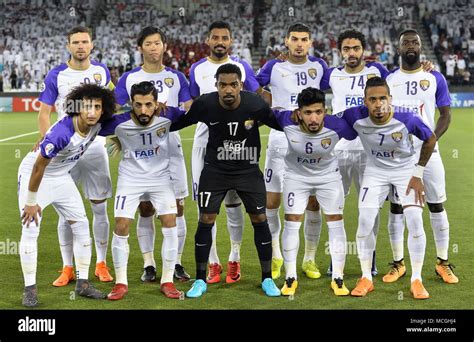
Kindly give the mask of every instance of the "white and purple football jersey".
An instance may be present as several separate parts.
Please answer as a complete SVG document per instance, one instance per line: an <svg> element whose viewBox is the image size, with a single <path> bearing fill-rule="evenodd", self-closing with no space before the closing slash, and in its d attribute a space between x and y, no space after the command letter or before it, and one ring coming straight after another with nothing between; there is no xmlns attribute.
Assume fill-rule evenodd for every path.
<svg viewBox="0 0 474 342"><path fill-rule="evenodd" d="M324 73L328 68L326 62L320 58L309 56L306 62L302 64L295 64L288 61L282 61L275 59L267 62L257 74L256 79L262 87L269 85L272 95L272 107L288 110L292 110L298 107L297 100L298 94L304 89L308 87L312 87L320 89L320 84ZM268 144L277 148L288 148L284 133L271 129Z"/></svg>
<svg viewBox="0 0 474 342"><path fill-rule="evenodd" d="M259 89L259 85L255 78L254 72L251 67L246 61L242 60L235 56L231 56L220 63L213 62L209 57L202 59L191 66L189 77L190 79L190 93L193 98L195 98L201 95L217 91L215 75L218 68L223 65L228 63L237 65L240 69L242 73L242 79L244 90L255 92ZM207 146L208 136L208 127L202 123L198 123L195 131L193 147L199 147L204 148Z"/></svg>
<svg viewBox="0 0 474 342"><path fill-rule="evenodd" d="M44 157L51 160L45 170L44 177L59 177L67 175L97 136L102 127L100 123L93 126L86 136L78 132L76 122L77 117L66 116L58 121L49 128L39 146L38 151L29 153L22 162L22 171L30 174L39 153Z"/></svg>
<svg viewBox="0 0 474 342"><path fill-rule="evenodd" d="M106 65L100 63L92 60L90 66L87 70L77 70L70 67L68 63L63 63L49 71L42 86L39 101L51 106L55 105L58 113L58 120L62 118L66 115L64 104L66 97L74 87L84 84L96 84L102 87L108 87L113 88L111 81L110 73Z"/></svg>
<svg viewBox="0 0 474 342"><path fill-rule="evenodd" d="M447 83L443 75L437 71L425 72L421 68L413 72L410 72L397 68L388 75L386 79L389 86L393 105L406 108L410 111L420 116L427 125L434 131L435 127L435 115L436 107L450 106L451 101ZM423 143L416 139L415 145L418 147Z"/></svg>
<svg viewBox="0 0 474 342"><path fill-rule="evenodd" d="M358 106L346 110L336 115L345 119L350 126L357 132L367 156L367 167L374 166L385 169L396 170L401 168L414 166L417 162L415 154L416 154L411 135L414 135L424 142L432 136L433 132L424 122L420 117L402 108L392 108L392 112L391 116L386 123L380 124L374 123L369 116L368 108L364 106Z"/></svg>
<svg viewBox="0 0 474 342"><path fill-rule="evenodd" d="M365 85L368 79L375 76L384 78L388 75L388 71L382 64L375 62L367 63L359 73L348 73L344 67L332 67L325 73L321 82L321 89L326 89L331 88L333 93L332 106L332 113L335 114L352 107L364 105L364 95ZM336 150L362 150L362 146L359 139L349 142L343 139L337 146Z"/></svg>
<svg viewBox="0 0 474 342"><path fill-rule="evenodd" d="M99 135L116 135L120 142L123 156L119 164L119 178L129 180L131 185L137 182L137 176L140 176L140 181L144 184L157 185L170 180L169 161L169 134L171 123L177 121L184 112L180 111L172 112L168 111L166 116L154 116L150 123L146 127L137 122L134 116L129 112L113 116L111 120L105 124Z"/></svg>
<svg viewBox="0 0 474 342"><path fill-rule="evenodd" d="M327 174L333 173L339 169L337 158L333 150L338 141L342 138L352 140L357 137L357 133L350 127L346 121L335 116L327 115L325 116L322 129L317 134L308 133L302 130L299 125L291 119L292 111L274 111L276 117L279 124L282 128L288 142L288 151L285 157L285 161L287 166L287 174L291 177L306 177L323 176Z"/></svg>
<svg viewBox="0 0 474 342"><path fill-rule="evenodd" d="M154 84L158 94L158 102L166 102L168 106L179 107L179 105L190 100L189 84L183 73L168 67L157 73L151 73L147 72L140 66L123 74L120 79L115 89L115 96L118 104L123 105L130 101L131 87L135 84L145 81L149 81Z"/></svg>

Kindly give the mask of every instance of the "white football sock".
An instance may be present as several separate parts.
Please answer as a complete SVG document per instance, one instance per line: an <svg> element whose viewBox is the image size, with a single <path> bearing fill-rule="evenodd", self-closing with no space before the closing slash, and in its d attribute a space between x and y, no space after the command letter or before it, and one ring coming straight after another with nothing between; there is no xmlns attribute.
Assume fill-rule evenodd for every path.
<svg viewBox="0 0 474 342"><path fill-rule="evenodd" d="M177 228L178 240L178 250L176 264L180 264L181 266L182 261L183 260L181 260L185 244L186 237L187 233L187 229L186 222L184 214L183 216L177 216L176 219Z"/></svg>
<svg viewBox="0 0 474 342"><path fill-rule="evenodd" d="M87 219L83 221L78 221L70 225L73 235L73 247L74 255L76 266L76 271L77 279L88 279L90 263L91 263L92 249L92 240L90 235L89 226L89 222Z"/></svg>
<svg viewBox="0 0 474 342"><path fill-rule="evenodd" d="M332 264L332 278L343 278L346 254L346 245L347 241L346 234L344 226L344 220L340 220L338 221L328 221L327 224L328 228L329 246L331 256Z"/></svg>
<svg viewBox="0 0 474 342"><path fill-rule="evenodd" d="M425 252L426 246L426 236L424 231L422 213L423 215L423 209L419 207L411 206L404 209L404 215L406 220L408 232L408 249L410 257L412 272L411 280L412 282L417 279L422 280L421 275Z"/></svg>
<svg viewBox="0 0 474 342"><path fill-rule="evenodd" d="M59 214L58 227L57 225L58 233L58 237L60 246L60 250L63 262L63 267L68 266L73 266L73 236L72 231L68 222Z"/></svg>
<svg viewBox="0 0 474 342"><path fill-rule="evenodd" d="M162 228L163 239L161 252L162 260L162 271L161 284L171 282L173 282L173 276L176 262L178 247L178 233L176 227L169 228Z"/></svg>
<svg viewBox="0 0 474 342"><path fill-rule="evenodd" d="M209 264L220 264L220 261L217 253L216 240L216 233L217 227L216 229L216 224L215 222L211 230L212 236L212 243L209 256Z"/></svg>
<svg viewBox="0 0 474 342"><path fill-rule="evenodd" d="M114 231L112 241L112 254L116 279L116 284L123 284L128 285L127 274L127 269L129 253L129 248L128 239L129 235L123 236L116 235Z"/></svg>
<svg viewBox="0 0 474 342"><path fill-rule="evenodd" d="M93 230L95 246L97 259L96 262L106 262L106 258L108 245L110 224L107 213L107 201L98 204L91 202L91 206L93 214Z"/></svg>
<svg viewBox="0 0 474 342"><path fill-rule="evenodd" d="M30 222L28 229L25 225L23 225L19 249L21 265L24 278L25 287L37 284L36 283L37 261L37 242L39 234L40 229L34 222Z"/></svg>
<svg viewBox="0 0 474 342"><path fill-rule="evenodd" d="M447 215L446 210L441 211L443 212L435 213L430 212L430 216L431 226L433 231L436 247L437 257L444 260L448 260L449 236L449 223Z"/></svg>
<svg viewBox="0 0 474 342"><path fill-rule="evenodd" d="M305 213L304 229L305 243L305 252L303 262L310 260L310 261L314 261L320 237L322 226L321 214L320 211L312 211L306 210Z"/></svg>
<svg viewBox="0 0 474 342"><path fill-rule="evenodd" d="M399 261L404 258L404 230L405 226L404 219L404 214L394 214L389 211L388 227L389 237L394 261Z"/></svg>
<svg viewBox="0 0 474 342"><path fill-rule="evenodd" d="M362 272L362 277L364 277L371 281L372 281L372 276L371 272L373 256L373 252L375 248L375 237L373 231L373 229L376 217L378 214L379 210L375 208L359 208L359 212L358 227L356 235L357 248L359 256Z"/></svg>
<svg viewBox="0 0 474 342"><path fill-rule="evenodd" d="M231 251L229 257L229 261L240 261L240 249L242 241L244 222L244 217L241 205L237 207L226 207L227 219L227 228L230 236L231 244Z"/></svg>
<svg viewBox="0 0 474 342"><path fill-rule="evenodd" d="M280 239L281 223L279 213L279 209L266 209L267 220L272 237L272 258L283 259L281 252L280 245Z"/></svg>
<svg viewBox="0 0 474 342"><path fill-rule="evenodd" d="M286 274L286 278L293 278L297 279L296 265L297 257L299 246L299 230L302 222L296 222L284 220L284 227L282 237L283 256Z"/></svg>
<svg viewBox="0 0 474 342"><path fill-rule="evenodd" d="M144 261L144 269L148 266L152 266L156 268L156 263L154 257L155 231L154 215L148 217L144 217L139 214L137 225L137 235L140 249L142 253Z"/></svg>

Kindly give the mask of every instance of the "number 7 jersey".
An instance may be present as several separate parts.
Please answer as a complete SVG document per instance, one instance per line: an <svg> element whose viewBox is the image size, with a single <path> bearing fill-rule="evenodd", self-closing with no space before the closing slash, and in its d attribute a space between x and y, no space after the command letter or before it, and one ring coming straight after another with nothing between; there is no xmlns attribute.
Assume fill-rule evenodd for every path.
<svg viewBox="0 0 474 342"><path fill-rule="evenodd" d="M411 135L414 135L424 142L432 136L433 132L420 118L404 108L392 108L392 112L386 122L381 124L377 124L372 121L369 115L367 106L358 106L337 114L336 115L345 119L350 126L356 131L360 138L362 144L367 155L367 167L374 166L384 169L388 169L395 170L407 167L413 167L417 161Z"/></svg>

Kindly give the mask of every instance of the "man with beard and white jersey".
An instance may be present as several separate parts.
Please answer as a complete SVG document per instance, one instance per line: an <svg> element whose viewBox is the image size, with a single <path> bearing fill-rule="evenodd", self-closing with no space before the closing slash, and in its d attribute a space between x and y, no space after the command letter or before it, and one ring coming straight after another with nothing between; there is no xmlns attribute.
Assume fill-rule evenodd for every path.
<svg viewBox="0 0 474 342"><path fill-rule="evenodd" d="M275 111L275 115L286 136L288 143L288 152L285 157L287 171L283 187L285 214L285 222L282 237L283 254L286 274L285 283L281 291L282 295L294 295L298 286L296 264L299 245L299 230L305 209L310 195L315 196L325 215L328 228L329 242L329 249L333 263L333 279L330 285L336 296L346 296L350 294L343 281L343 275L346 253L346 236L343 217L344 197L344 191L336 155L333 150L337 142L343 137L349 140L356 139L357 133L343 120L331 115L326 116L325 103L325 94L319 89L308 87L300 92L297 96L297 104L298 108L294 111Z"/></svg>
<svg viewBox="0 0 474 342"><path fill-rule="evenodd" d="M189 77L191 97L195 98L201 95L217 91L215 76L217 69L224 64L228 63L237 65L240 69L242 74L242 82L245 90L255 92L260 88L250 64L233 56L229 56L230 49L232 42L232 33L229 24L219 21L210 25L206 42L210 49L210 56L202 59L191 66ZM241 206L241 201L235 191L229 191L225 199L227 218L227 228L229 232L231 243L231 252L228 259L226 282L231 283L239 281L241 276L240 267L240 252L244 222L244 218ZM199 187L199 180L204 164L208 139L208 127L202 123L198 123L195 132L192 154L192 164L193 198L197 201L197 191ZM220 276L222 269L216 249L216 229L215 224L212 229L213 243L209 257L209 272L207 278L209 284L220 282Z"/></svg>
<svg viewBox="0 0 474 342"><path fill-rule="evenodd" d="M73 87L83 84L95 84L103 87L114 88L106 65L90 60L90 54L93 47L91 30L85 27L75 27L67 34L68 40L67 47L71 55L70 60L52 69L46 76L39 99L41 104L38 118L40 135L44 136L51 125L50 120L51 112L55 104L58 114L58 120L65 116L64 100ZM93 229L97 258L95 274L102 282L109 282L113 280L106 265L106 259L109 236L109 222L107 214L107 204L106 200L112 196L112 192L108 158L105 146L105 138L99 136L72 170L71 174L76 183L81 184L85 198L90 200L93 216ZM63 217L59 214L58 231L59 242L63 263L61 274L53 283L54 286L64 286L74 279L73 260L73 233L70 226Z"/></svg>
<svg viewBox="0 0 474 342"><path fill-rule="evenodd" d="M338 46L339 52L345 61L344 67L333 67L328 69L321 82L321 88L326 89L331 88L333 93L332 108L332 113L338 113L355 106L363 105L364 101L364 91L367 80L376 76L385 79L389 72L381 63L375 62L363 62L363 56L366 45L366 41L365 37L361 32L353 30L347 30L340 34L338 38ZM363 174L366 165L367 157L363 149L359 137L353 141L349 142L344 139L341 140L336 147L336 153L338 157L340 168L344 186L345 196L349 195L350 188L353 181L358 194L359 192ZM389 220L389 225L395 227L403 226L403 217L396 212L392 205ZM376 265L375 249L374 252L371 275L376 276L378 273ZM377 216L374 227L375 239L379 230L379 217ZM426 70L432 69L432 62L426 62L424 66ZM331 266L327 273L331 274Z"/></svg>
<svg viewBox="0 0 474 342"><path fill-rule="evenodd" d="M447 131L451 118L451 112L450 107L451 101L447 83L443 75L439 71L424 72L420 63L421 41L419 34L414 29L409 29L402 32L399 37L399 53L401 57L401 68L392 71L387 77L387 81L394 99L393 103L398 106L407 108L420 116L423 120L435 133L438 139ZM426 199L430 213L430 219L436 246L437 259L435 267L436 273L447 283L451 284L458 283L459 279L454 273L451 265L448 260L449 238L449 222L443 204L447 199L445 187L445 172L444 167L437 144L424 173L423 180L426 190ZM389 225L389 233L393 256L393 261L391 269L383 278L383 282L394 282L404 275L406 271L403 260L404 225L394 230ZM421 141L415 138L415 145L418 154L420 153ZM436 107L438 107L440 115L438 120L435 124L435 115Z"/></svg>
<svg viewBox="0 0 474 342"><path fill-rule="evenodd" d="M171 124L182 116L178 114L166 116L160 115L156 85L148 81L143 81L132 86L130 93L132 104L132 111L114 116L104 133L108 135L116 135L122 150L122 157L120 162L115 200L115 227L112 242L112 253L116 278L116 282L111 292L107 296L109 300L121 300L128 292L127 268L129 253L128 239L129 235L129 228L140 202L145 198L151 202L161 220L163 239L161 252L162 258L162 273L160 289L167 298L178 299L182 296L182 292L177 290L173 282L173 278L178 250L178 236L176 224L176 217L177 209L174 188L171 180L170 167L169 133Z"/></svg>
<svg viewBox="0 0 474 342"><path fill-rule="evenodd" d="M338 113L352 107L363 105L365 84L369 78L376 76L385 78L389 71L382 64L375 62L365 63L363 60L363 55L366 45L366 40L364 35L360 32L353 30L347 30L340 34L338 38L338 48L340 53L345 61L344 67L333 67L328 69L321 82L321 89L326 89L331 88L333 93L332 106L332 113ZM353 180L357 191L359 193L363 173L365 168L367 157L360 142L359 137L352 141L341 139L338 143L335 149L339 162L340 170L344 187L345 196L349 195L350 188ZM377 274L374 251L372 270L373 277ZM377 235L379 228L378 215L374 227L374 234ZM331 274L331 266L327 273Z"/></svg>
<svg viewBox="0 0 474 342"><path fill-rule="evenodd" d="M420 117L402 107L391 107L390 90L385 80L379 77L373 77L366 82L364 106L350 108L336 115L345 119L349 124L356 131L367 154L367 165L365 169L359 195L359 221L356 235L357 247L362 273L355 288L351 291L351 295L359 297L365 296L374 289L371 271L373 252L375 248L374 222L389 192L393 189L398 193L403 208L408 230L408 246L412 270L410 291L415 299L426 299L430 297L423 285L421 276L426 246L426 237L423 225L423 210L425 195L422 179L424 170L434 149L436 142L436 136ZM423 143L418 160L411 135L417 136Z"/></svg>
<svg viewBox="0 0 474 342"><path fill-rule="evenodd" d="M75 291L80 296L97 299L104 299L105 295L98 291L89 283L88 278L92 252L92 244L88 221L81 196L71 176L70 171L84 155L93 142L106 126L115 109L115 101L112 91L93 84L85 84L72 89L64 100L67 104L65 116L50 127L34 152L28 153L20 164L18 172L18 202L23 224L19 251L25 286L23 296L23 306L34 307L38 305L38 291L36 283L38 248L38 240L42 218L42 213L50 203L62 218L67 222L72 232L73 253L75 258L77 275Z"/></svg>
<svg viewBox="0 0 474 342"><path fill-rule="evenodd" d="M297 23L289 26L285 39L285 44L289 49L287 61L275 59L266 63L259 72L256 77L261 87L267 86L271 87L271 104L273 108L279 108L290 110L297 108L297 96L301 90L309 86L319 89L321 78L327 69L327 65L322 59L308 56L308 51L312 44L311 33L309 27L301 23ZM283 184L285 165L285 158L288 148L288 143L284 133L271 129L269 138L265 162L265 169L264 173L267 192L267 216L272 234L272 279L280 278L283 257L280 250L280 237L281 225L279 211L283 189ZM304 234L305 238L305 252L302 265L302 270L308 278L316 279L322 276L315 262L315 256L321 232L321 216L318 203L312 195L305 212Z"/></svg>
<svg viewBox="0 0 474 342"><path fill-rule="evenodd" d="M145 28L138 34L137 45L139 50L143 56L144 64L122 75L115 89L115 93L118 104L123 105L130 101L131 89L133 85L142 81L151 81L157 89L159 102L175 107L182 105L186 111L191 105L192 101L189 91L189 85L183 73L162 65L163 53L167 47L167 38L163 31L156 27L150 26ZM170 171L175 192L177 208L177 215L176 220L179 240L178 253L174 276L181 281L186 281L191 278L182 265L181 258L184 248L187 230L184 212L184 198L188 196L187 174L180 136L178 132L171 132L170 137ZM139 204L140 213L137 223L137 233L139 244L144 260L144 272L140 279L145 282L156 280L156 265L153 253L155 237L154 212L151 202L147 201Z"/></svg>

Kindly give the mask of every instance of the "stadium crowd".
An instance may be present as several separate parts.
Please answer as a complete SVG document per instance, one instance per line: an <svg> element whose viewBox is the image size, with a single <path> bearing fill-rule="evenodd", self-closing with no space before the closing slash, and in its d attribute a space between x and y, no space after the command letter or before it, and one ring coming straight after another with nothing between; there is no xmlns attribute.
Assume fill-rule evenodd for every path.
<svg viewBox="0 0 474 342"><path fill-rule="evenodd" d="M264 4L264 15L260 18L255 17L253 0L241 0L230 3L213 0L185 1L178 2L166 1L155 4L140 1L120 2L114 0L81 2L76 0L45 2L41 0L4 0L0 6L0 90L23 91L37 91L48 70L69 57L63 48L65 26L85 25L93 27L95 35L93 58L105 63L111 71L113 81L117 81L121 74L142 63L134 38L143 26L152 24L165 28L169 41L163 63L188 74L191 65L208 54L208 47L205 43L206 25L217 17L229 22L233 28L233 53L258 68L284 50L284 32L292 22L301 21L312 27L314 42L309 54L324 58L331 67L343 63L337 51L337 35L350 26L364 33L367 38L366 59L379 61L390 69L398 64L397 35L401 27L406 27L418 20L422 22L431 40L441 70L454 84L469 84L474 63L474 7L469 7L467 0L449 0L447 6L425 0L420 2L405 1L400 8L385 6L384 0L377 0L372 2L340 0L267 0ZM261 35L258 40L264 48L258 65L252 63L252 53L258 52L254 43L254 35L257 31ZM262 27L254 31L254 25L259 22Z"/></svg>

